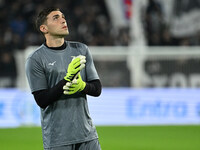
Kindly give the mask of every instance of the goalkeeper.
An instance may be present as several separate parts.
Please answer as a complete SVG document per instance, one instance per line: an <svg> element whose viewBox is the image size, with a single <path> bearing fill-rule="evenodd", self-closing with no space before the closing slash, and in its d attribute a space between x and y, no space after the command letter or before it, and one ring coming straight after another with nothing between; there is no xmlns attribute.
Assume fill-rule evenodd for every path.
<svg viewBox="0 0 200 150"><path fill-rule="evenodd" d="M57 8L47 8L42 10L38 16L36 22L36 26L38 29L45 37L45 42L39 47L27 58L26 65L26 74L32 94L41 111L41 122L44 150L101 150L98 139L98 135L89 113L87 101L87 95L96 96L100 96L102 87L100 80L94 65L92 57L88 48L86 45L78 42L65 41L64 37L69 34L67 25L64 14ZM76 56L73 59L72 56Z"/></svg>

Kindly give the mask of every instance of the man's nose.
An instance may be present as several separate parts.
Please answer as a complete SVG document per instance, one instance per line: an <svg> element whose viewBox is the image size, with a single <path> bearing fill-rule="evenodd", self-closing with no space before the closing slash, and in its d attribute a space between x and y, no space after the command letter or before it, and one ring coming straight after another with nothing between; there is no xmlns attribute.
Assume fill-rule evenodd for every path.
<svg viewBox="0 0 200 150"><path fill-rule="evenodd" d="M66 23L66 20L63 18L62 17L61 23L64 24Z"/></svg>

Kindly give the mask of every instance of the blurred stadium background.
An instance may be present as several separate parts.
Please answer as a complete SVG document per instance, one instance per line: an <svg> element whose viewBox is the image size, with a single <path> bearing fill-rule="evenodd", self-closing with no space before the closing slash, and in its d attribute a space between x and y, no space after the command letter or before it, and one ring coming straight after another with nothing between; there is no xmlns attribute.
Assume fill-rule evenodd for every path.
<svg viewBox="0 0 200 150"><path fill-rule="evenodd" d="M88 97L90 111L93 121L97 128L103 150L200 150L200 79L200 0L85 0L68 0L64 1L60 0L55 1L51 0L0 0L0 106L0 149L3 150L17 149L22 150L31 150L42 149L42 141L40 125L40 111L31 94L26 80L24 66L27 56L39 45L43 43L43 38L39 34L34 27L34 22L35 14L43 8L47 6L59 6L65 14L68 23L70 34L65 40L79 41L88 45L92 53L96 67L103 85L103 91L101 96L97 98L92 97Z"/></svg>

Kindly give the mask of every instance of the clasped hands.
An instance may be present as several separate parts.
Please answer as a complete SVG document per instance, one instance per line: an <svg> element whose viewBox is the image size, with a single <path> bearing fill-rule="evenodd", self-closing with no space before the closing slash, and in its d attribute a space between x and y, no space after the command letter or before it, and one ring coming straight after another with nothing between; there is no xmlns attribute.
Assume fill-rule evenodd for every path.
<svg viewBox="0 0 200 150"><path fill-rule="evenodd" d="M81 91L85 88L86 84L82 79L80 73L80 72L85 66L86 61L86 57L82 55L80 55L78 56L73 58L71 62L68 67L66 75L64 78L67 82L63 87L63 92L65 95L69 95L74 94Z"/></svg>

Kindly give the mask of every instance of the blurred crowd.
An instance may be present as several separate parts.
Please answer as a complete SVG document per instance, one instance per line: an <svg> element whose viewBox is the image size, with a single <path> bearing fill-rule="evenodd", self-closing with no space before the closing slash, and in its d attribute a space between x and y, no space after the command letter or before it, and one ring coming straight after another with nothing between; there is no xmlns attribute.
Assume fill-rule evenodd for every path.
<svg viewBox="0 0 200 150"><path fill-rule="evenodd" d="M27 46L32 45L40 45L43 40L36 30L34 26L35 20L36 15L45 7L51 6L55 6L59 7L66 16L66 17L70 32L70 35L66 38L69 40L74 40L82 42L88 45L95 45L99 46L110 45L128 45L128 39L121 39L126 37L119 35L127 34L128 37L128 29L124 28L118 30L113 28L105 5L104 1L100 0L78 0L74 1L70 0L65 1L59 0L55 1L51 0L14 0L0 0L0 31L2 36L0 37L1 45L3 45L9 49L23 49Z"/></svg>
<svg viewBox="0 0 200 150"><path fill-rule="evenodd" d="M64 0L55 0L57 1L49 0L8 0L0 0L0 57L1 55L0 64L0 71L1 69L0 78L1 78L0 87L11 87L15 84L13 83L11 85L10 81L6 82L5 78L12 78L12 82L16 78L17 74L16 63L13 56L15 51L24 50L27 46L34 45L41 45L44 41L43 37L39 34L35 28L35 19L37 14L44 8L50 6L54 6L59 7L66 17L67 22L70 33L70 35L66 37L66 40L77 41L84 43L88 45L103 46L110 46L119 45L128 46L130 39L129 32L129 28L123 28L117 29L112 26L106 6L103 0Z"/></svg>
<svg viewBox="0 0 200 150"><path fill-rule="evenodd" d="M170 24L166 22L165 15L165 13L163 3L159 3L161 2L157 0L148 0L148 4L144 11L143 18L143 22L145 33L146 38L147 42L147 45L152 46L195 46L200 45L200 31L198 32L194 35L187 36L178 38L172 35L170 31Z"/></svg>

